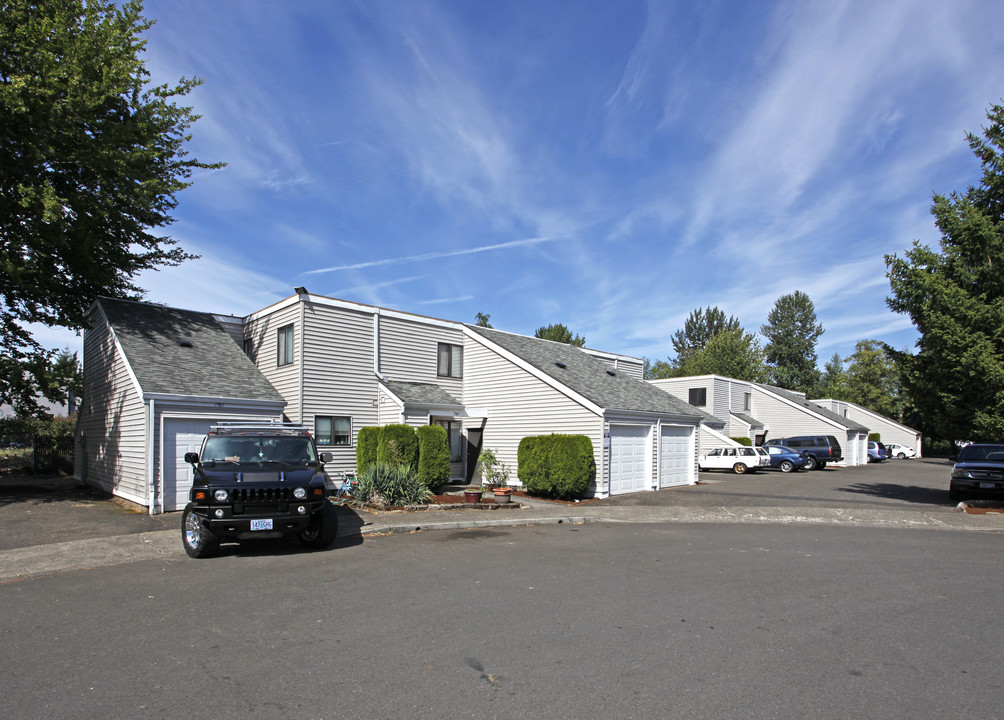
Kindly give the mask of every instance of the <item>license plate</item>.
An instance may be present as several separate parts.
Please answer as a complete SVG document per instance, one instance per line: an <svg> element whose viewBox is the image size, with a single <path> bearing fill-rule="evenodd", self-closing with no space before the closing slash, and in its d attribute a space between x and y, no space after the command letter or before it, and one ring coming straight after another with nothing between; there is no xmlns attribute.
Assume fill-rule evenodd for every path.
<svg viewBox="0 0 1004 720"><path fill-rule="evenodd" d="M996 487L996 483L990 482L980 482L980 488L983 489L995 489Z"/></svg>
<svg viewBox="0 0 1004 720"><path fill-rule="evenodd" d="M250 531L256 531L273 530L273 519L254 519L250 521Z"/></svg>

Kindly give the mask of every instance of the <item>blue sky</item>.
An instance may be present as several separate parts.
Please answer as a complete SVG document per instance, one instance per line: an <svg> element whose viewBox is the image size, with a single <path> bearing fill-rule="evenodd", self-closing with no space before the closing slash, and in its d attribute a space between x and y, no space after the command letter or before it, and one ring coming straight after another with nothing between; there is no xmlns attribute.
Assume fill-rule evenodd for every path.
<svg viewBox="0 0 1004 720"><path fill-rule="evenodd" d="M160 83L196 75L206 82L186 99L202 115L188 149L201 160L228 162L223 170L199 172L180 199L169 234L201 259L141 277L150 300L175 306L243 315L289 295L300 285L315 293L469 323L481 311L500 329L531 335L538 326L562 322L596 348L659 360L673 354L670 337L694 308L717 306L756 333L778 296L800 290L809 293L825 331L817 347L821 365L835 352L847 357L859 339L876 338L906 349L917 339L908 318L889 313L883 254L905 251L915 239L935 246L939 237L929 212L932 193L962 190L980 176L963 134L986 123L987 106L1004 98L1004 4L997 0L912 0L796 2L472 2L306 2L147 0L146 15L158 21L148 34L147 66Z"/></svg>

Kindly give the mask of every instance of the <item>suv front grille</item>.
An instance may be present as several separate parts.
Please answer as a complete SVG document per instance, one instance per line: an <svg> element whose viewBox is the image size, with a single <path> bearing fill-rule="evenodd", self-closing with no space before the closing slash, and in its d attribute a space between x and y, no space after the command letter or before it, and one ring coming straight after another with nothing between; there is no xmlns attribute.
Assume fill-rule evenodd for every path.
<svg viewBox="0 0 1004 720"><path fill-rule="evenodd" d="M232 490L232 502L248 504L287 502L292 501L292 489L288 487L281 487L277 488L269 487L260 488L252 487L243 487Z"/></svg>

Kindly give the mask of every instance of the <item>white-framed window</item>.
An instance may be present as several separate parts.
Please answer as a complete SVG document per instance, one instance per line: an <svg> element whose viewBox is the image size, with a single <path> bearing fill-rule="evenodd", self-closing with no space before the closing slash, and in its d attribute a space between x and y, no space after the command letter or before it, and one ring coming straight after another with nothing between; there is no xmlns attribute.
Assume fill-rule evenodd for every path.
<svg viewBox="0 0 1004 720"><path fill-rule="evenodd" d="M688 403L696 407L703 407L707 405L707 388L690 388L688 395Z"/></svg>
<svg viewBox="0 0 1004 720"><path fill-rule="evenodd" d="M317 446L349 446L351 442L351 418L346 416L315 416L314 423L314 433Z"/></svg>
<svg viewBox="0 0 1004 720"><path fill-rule="evenodd" d="M748 392L744 394L744 411L751 412L752 400L752 394Z"/></svg>
<svg viewBox="0 0 1004 720"><path fill-rule="evenodd" d="M282 366L294 363L294 325L290 324L279 328L277 332L277 365Z"/></svg>
<svg viewBox="0 0 1004 720"><path fill-rule="evenodd" d="M438 343L438 352L437 375L442 377L463 378L463 346L444 343Z"/></svg>

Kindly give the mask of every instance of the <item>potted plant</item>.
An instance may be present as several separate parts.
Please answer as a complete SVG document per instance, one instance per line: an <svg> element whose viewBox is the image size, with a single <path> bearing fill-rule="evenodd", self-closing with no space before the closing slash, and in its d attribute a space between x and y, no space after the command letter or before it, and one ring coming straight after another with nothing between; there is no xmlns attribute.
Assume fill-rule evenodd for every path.
<svg viewBox="0 0 1004 720"><path fill-rule="evenodd" d="M505 463L500 460L494 450L486 449L481 452L480 459L482 467L483 488L491 490L497 503L511 502L512 489L508 485L510 472Z"/></svg>

